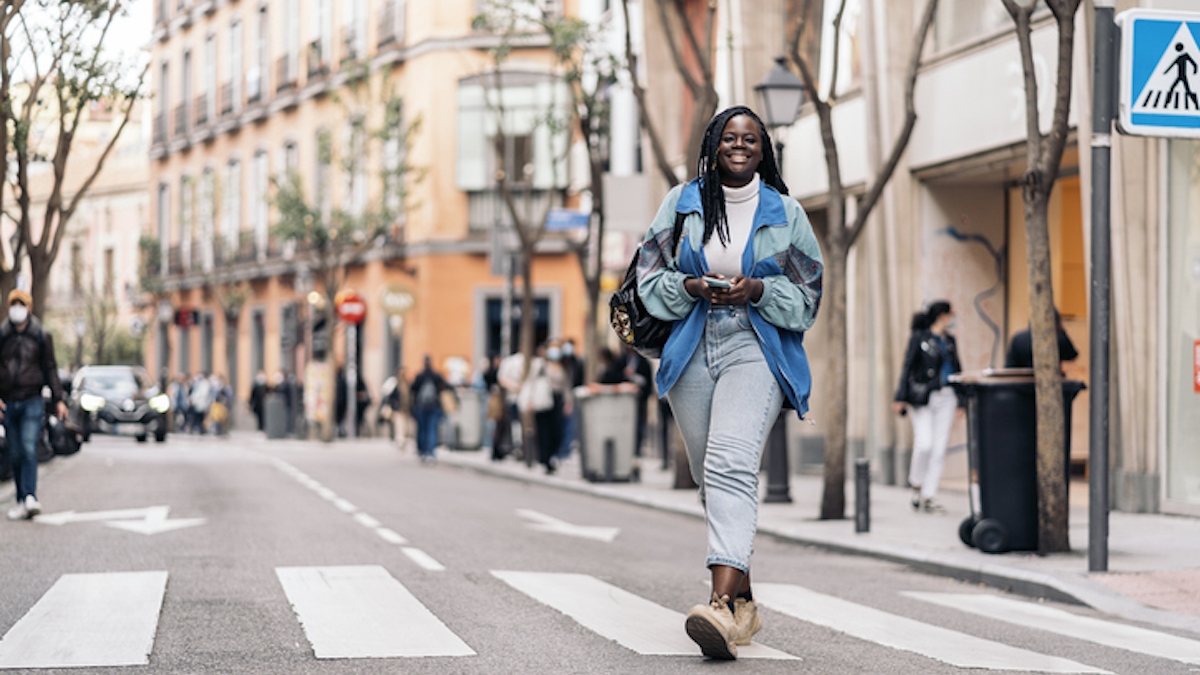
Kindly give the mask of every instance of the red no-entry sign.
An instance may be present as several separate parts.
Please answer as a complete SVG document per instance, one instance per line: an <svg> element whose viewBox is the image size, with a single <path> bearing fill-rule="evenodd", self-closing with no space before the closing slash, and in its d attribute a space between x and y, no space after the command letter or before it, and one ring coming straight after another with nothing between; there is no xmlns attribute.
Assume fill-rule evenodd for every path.
<svg viewBox="0 0 1200 675"><path fill-rule="evenodd" d="M345 322L356 325L362 322L365 316L366 310L366 304L364 298L356 291L347 289L338 293L335 299L335 303L338 316Z"/></svg>

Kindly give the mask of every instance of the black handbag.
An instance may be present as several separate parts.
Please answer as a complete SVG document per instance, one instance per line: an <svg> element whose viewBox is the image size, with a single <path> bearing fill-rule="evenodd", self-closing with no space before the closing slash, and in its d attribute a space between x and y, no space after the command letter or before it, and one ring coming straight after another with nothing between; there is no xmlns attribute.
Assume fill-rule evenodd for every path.
<svg viewBox="0 0 1200 675"><path fill-rule="evenodd" d="M670 335L674 322L662 320L653 316L647 311L638 294L636 269L640 253L640 248L635 252L626 272L623 282L610 298L610 324L620 339L634 348L638 353L647 358L660 358L662 349ZM677 213L672 236L672 252L677 247L686 214Z"/></svg>

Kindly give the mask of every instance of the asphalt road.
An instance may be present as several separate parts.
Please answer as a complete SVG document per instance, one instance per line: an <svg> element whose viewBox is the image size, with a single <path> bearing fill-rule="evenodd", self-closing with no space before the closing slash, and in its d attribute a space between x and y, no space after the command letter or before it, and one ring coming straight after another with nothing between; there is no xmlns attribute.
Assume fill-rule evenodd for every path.
<svg viewBox="0 0 1200 675"><path fill-rule="evenodd" d="M43 465L39 494L46 511L36 522L0 522L0 670L39 666L38 673L656 673L730 672L922 675L980 671L978 659L1009 672L1200 673L1200 642L1183 641L1163 631L1125 633L1129 625L1081 607L1037 603L866 558L840 556L759 536L753 571L765 624L755 646L734 663L706 662L683 637L682 614L706 597L705 529L698 519L441 466L423 466L410 454L359 445L172 437L163 445L96 436L79 454ZM113 665L116 638L145 634L146 665ZM95 664L62 669L52 665L76 657Z"/></svg>

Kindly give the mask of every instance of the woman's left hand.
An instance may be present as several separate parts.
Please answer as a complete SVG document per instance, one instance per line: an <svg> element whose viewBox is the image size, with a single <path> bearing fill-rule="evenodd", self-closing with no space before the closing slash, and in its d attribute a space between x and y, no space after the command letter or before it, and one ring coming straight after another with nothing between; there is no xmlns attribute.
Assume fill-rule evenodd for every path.
<svg viewBox="0 0 1200 675"><path fill-rule="evenodd" d="M765 287L761 280L739 274L731 279L731 289L713 289L712 295L714 304L729 305L743 305L758 301L762 295Z"/></svg>

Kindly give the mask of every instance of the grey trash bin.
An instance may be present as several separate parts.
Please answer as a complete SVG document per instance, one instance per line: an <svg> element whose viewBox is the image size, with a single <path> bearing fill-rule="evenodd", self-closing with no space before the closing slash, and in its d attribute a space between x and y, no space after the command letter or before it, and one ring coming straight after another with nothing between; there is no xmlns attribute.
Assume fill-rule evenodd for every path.
<svg viewBox="0 0 1200 675"><path fill-rule="evenodd" d="M446 444L453 450L476 450L482 447L483 435L483 392L470 387L457 387L455 391L458 404L457 409L447 415L450 421L449 430L449 435L446 439Z"/></svg>
<svg viewBox="0 0 1200 675"><path fill-rule="evenodd" d="M592 482L628 482L634 478L634 452L636 440L638 386L631 384L593 385L575 388L574 392L576 403L579 407L579 425L578 434L583 478Z"/></svg>
<svg viewBox="0 0 1200 675"><path fill-rule="evenodd" d="M282 394L271 392L264 397L264 423L267 439L281 439L287 437L287 410L285 398Z"/></svg>

